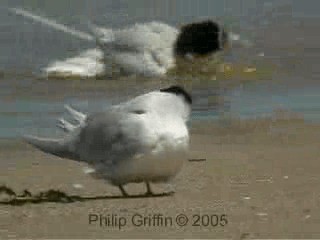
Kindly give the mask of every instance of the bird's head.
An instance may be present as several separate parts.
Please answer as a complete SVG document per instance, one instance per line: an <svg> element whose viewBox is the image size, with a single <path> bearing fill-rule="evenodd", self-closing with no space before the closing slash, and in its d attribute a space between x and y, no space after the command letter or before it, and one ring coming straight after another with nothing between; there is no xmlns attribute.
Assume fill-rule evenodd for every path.
<svg viewBox="0 0 320 240"><path fill-rule="evenodd" d="M190 94L182 87L177 85L174 85L167 88L160 89L160 92L165 93L171 94L175 96L179 100L174 103L170 106L175 112L175 114L181 114L181 115L186 122L189 118L191 111L192 98ZM179 103L180 101L180 105Z"/></svg>
<svg viewBox="0 0 320 240"><path fill-rule="evenodd" d="M224 49L228 46L228 34L224 28L219 24L210 20L205 21L192 23L183 26L181 29L174 46L174 54L180 57L185 57L189 55L196 56L207 56L215 53Z"/></svg>

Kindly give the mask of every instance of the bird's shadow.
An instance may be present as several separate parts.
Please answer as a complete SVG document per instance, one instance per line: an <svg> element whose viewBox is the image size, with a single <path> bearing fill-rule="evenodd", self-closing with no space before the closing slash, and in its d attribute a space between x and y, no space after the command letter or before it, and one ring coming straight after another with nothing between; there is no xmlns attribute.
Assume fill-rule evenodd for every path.
<svg viewBox="0 0 320 240"><path fill-rule="evenodd" d="M103 195L101 196L85 197L77 195L69 195L61 191L57 190L49 189L51 190L41 192L35 195L34 195L27 190L24 190L22 194L17 194L10 188L6 186L0 186L0 194L5 194L10 198L7 200L0 200L0 205L21 206L27 204L36 204L52 202L57 203L61 203L65 204L68 203L83 202L99 200L123 199L149 198L160 197L165 197L172 196L175 192L167 192L165 193L148 195L144 194L124 196Z"/></svg>

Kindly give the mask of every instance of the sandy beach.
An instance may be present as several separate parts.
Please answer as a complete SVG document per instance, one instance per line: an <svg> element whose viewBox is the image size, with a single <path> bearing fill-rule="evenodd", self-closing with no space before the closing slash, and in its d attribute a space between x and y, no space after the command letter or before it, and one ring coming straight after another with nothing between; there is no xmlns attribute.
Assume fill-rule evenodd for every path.
<svg viewBox="0 0 320 240"><path fill-rule="evenodd" d="M45 154L19 141L2 140L0 146L0 185L5 185L20 194L25 188L34 195L51 189L60 191L65 194L64 198L51 198L52 202L43 201L31 202L22 198L13 205L7 205L2 203L12 200L9 195L2 193L0 209L0 238L178 238L232 238L236 239L257 238L319 238L318 228L320 220L320 180L318 176L320 150L318 145L320 134L320 125L306 123L301 119L289 119L278 117L274 119L266 119L242 121L235 119L221 123L204 122L198 121L191 124L191 146L189 159L207 159L199 162L186 161L184 167L171 186L152 184L153 191L160 194L174 189L175 194L167 196L122 198L118 189L101 180L96 180L83 173L84 164L66 160ZM125 187L130 194L139 196L145 192L144 184L130 184ZM77 196L71 203L66 196ZM79 188L80 183L84 188Z"/></svg>
<svg viewBox="0 0 320 240"><path fill-rule="evenodd" d="M319 146L320 132L320 66L319 1L281 1L277 0L255 1L189 1L185 0L167 1L148 0L132 1L97 0L93 1L30 1L3 1L0 10L0 196L0 239L68 239L165 238L290 239L320 238L320 150ZM151 184L155 197L145 197L146 184L129 184L124 187L131 196L124 198L117 187L84 173L85 164L48 155L21 141L20 137L25 134L48 136L61 133L56 127L57 119L70 117L62 106L68 104L80 111L90 114L156 89L166 88L171 85L181 85L193 96L190 126L190 151L183 168L171 184ZM91 25L115 29L122 29L132 24L159 21L178 28L186 24L207 19L221 23L235 41L218 57L187 62L176 59L179 67L171 69L165 77L119 76L111 77L96 75L89 77L86 70L81 76L67 74L48 76L45 69L55 63L79 56L97 47L97 41L87 41L78 35L92 34ZM79 70L89 66L101 66L100 57L75 62L74 68ZM106 62L106 74L112 71Z"/></svg>

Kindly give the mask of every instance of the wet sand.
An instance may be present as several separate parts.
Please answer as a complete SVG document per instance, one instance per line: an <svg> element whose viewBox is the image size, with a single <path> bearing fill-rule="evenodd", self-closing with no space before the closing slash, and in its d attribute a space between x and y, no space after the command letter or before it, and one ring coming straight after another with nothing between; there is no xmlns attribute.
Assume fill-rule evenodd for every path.
<svg viewBox="0 0 320 240"><path fill-rule="evenodd" d="M0 237L5 239L9 237L16 238L191 238L319 238L320 206L320 180L318 174L320 166L320 152L319 147L320 125L308 124L302 120L296 119L238 121L240 120L225 120L221 124L206 122L196 122L191 124L191 142L190 159L206 159L206 161L194 162L186 161L185 166L173 183L175 194L168 196L128 198L117 198L120 194L119 190L103 181L94 179L82 172L83 164L65 160L45 154L21 142L2 140L0 146L0 185L4 184L18 193L26 189L33 194L52 189L59 190L69 196L74 195L78 196L73 203L58 198L52 202L29 203L22 201L16 206L0 204ZM146 188L143 184L131 184L126 186L127 191L133 195L143 194ZM189 220L186 226L181 227L176 223L178 214L185 214ZM155 193L169 192L170 188L166 185L158 185L152 184ZM11 200L7 195L1 194L1 200ZM82 184L84 188L75 188L72 184ZM143 225L140 217L148 217ZM166 218L166 222L153 219ZM208 221L208 216L212 218L212 222ZM123 224L119 228L120 218Z"/></svg>

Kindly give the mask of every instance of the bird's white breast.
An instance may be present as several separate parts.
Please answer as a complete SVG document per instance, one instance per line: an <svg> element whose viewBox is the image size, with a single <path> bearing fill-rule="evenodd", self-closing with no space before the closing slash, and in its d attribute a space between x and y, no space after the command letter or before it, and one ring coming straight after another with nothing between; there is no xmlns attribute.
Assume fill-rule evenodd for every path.
<svg viewBox="0 0 320 240"><path fill-rule="evenodd" d="M188 130L185 124L181 119L161 118L153 113L148 114L133 114L126 119L122 119L121 125L124 126L124 130L129 138L135 139L139 141L138 145L142 146L142 151L126 160L118 159L111 165L102 165L96 166L97 172L99 173L114 184L123 184L129 182L137 182L148 181L153 182L164 181L168 181L178 173L182 166L186 158L186 154L189 143L189 137Z"/></svg>

